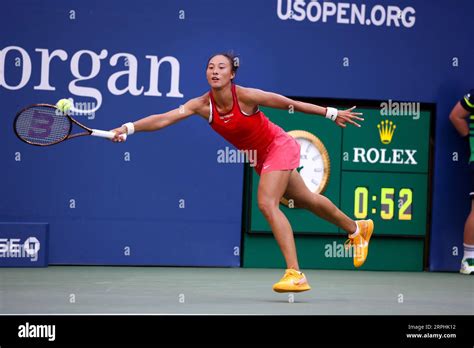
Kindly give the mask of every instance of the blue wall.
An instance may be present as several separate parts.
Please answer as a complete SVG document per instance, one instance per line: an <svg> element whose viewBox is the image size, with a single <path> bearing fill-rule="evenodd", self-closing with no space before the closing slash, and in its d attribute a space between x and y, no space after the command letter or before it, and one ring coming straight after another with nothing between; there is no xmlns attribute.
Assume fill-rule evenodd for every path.
<svg viewBox="0 0 474 348"><path fill-rule="evenodd" d="M325 21L279 19L278 12L286 13L287 0L279 0L257 1L208 0L204 1L26 1L6 2L0 14L0 49L19 45L31 58L31 77L24 87L14 91L0 86L1 117L0 138L1 188L0 221L42 221L50 223L51 263L201 265L239 266L239 257L235 248L240 246L243 168L241 164L218 164L216 152L229 145L212 131L203 119L195 117L153 134L139 134L123 144L112 144L99 139L78 139L47 149L31 147L18 141L11 130L13 116L22 106L37 102L53 102L65 96L80 102L93 102L97 100L73 94L68 87L74 77L71 72L71 58L78 50L108 51L95 78L77 84L98 89L104 99L93 120L79 118L91 127L108 129L149 114L164 112L208 90L203 71L208 57L215 52L232 49L242 56L237 83L289 95L356 99L405 100L437 103L437 109L430 267L434 270L457 270L461 255L452 257L452 247L458 247L462 255L462 228L468 210L466 154L454 163L451 154L464 148L448 119L449 110L471 86L474 56L471 45L473 2L469 0L447 1L353 1L353 7L366 5L368 14L381 4L387 12L389 6L414 7L416 20L412 27L336 23L336 15ZM163 96L115 95L108 90L107 81L113 73L127 69L123 60L111 67L110 56L121 52L132 54L138 61L138 87L150 88L150 60L145 56L173 56L179 63L179 91L184 97L167 97L170 87L171 64L163 63L159 71L159 89ZM68 56L65 62L56 57L51 63L48 79L53 91L33 89L41 82L41 54L34 49L64 50ZM18 51L10 51L0 69L10 87L19 84L24 66L15 66ZM91 70L91 60L83 56L78 70L86 76ZM130 152L131 162L124 161L124 152ZM453 56L459 59L459 67L453 67ZM340 13L342 20L352 17L349 13ZM75 199L76 209L70 209L70 199ZM343 66L343 57L349 57L349 66ZM129 256L123 255L126 246L131 247ZM116 87L127 86L124 77ZM21 153L21 161L14 160L16 152ZM184 199L185 209L179 207L179 199ZM332 3L319 1L330 10Z"/></svg>

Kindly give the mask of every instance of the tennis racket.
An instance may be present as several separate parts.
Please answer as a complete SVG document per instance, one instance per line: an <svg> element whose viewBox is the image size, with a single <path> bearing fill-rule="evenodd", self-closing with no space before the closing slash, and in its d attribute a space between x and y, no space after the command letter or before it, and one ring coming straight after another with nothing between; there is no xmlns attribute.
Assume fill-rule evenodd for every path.
<svg viewBox="0 0 474 348"><path fill-rule="evenodd" d="M37 146L48 146L57 144L67 140L83 136L93 136L110 139L114 138L115 134L114 132L92 129L87 127L68 115L64 113L54 105L44 104L34 104L18 112L14 120L14 131L18 138L29 144ZM73 124L75 124L84 130L84 132L72 134ZM126 140L126 134L121 134L122 140Z"/></svg>

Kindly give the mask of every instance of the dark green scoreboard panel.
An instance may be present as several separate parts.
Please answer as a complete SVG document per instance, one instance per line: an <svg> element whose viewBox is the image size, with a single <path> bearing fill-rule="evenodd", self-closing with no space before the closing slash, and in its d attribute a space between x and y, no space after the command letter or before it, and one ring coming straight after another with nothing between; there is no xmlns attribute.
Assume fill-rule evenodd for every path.
<svg viewBox="0 0 474 348"><path fill-rule="evenodd" d="M302 168L300 173L308 182L312 179L309 171L329 171L329 177L323 194L349 216L354 219L373 219L375 226L374 235L365 269L406 270L423 270L424 244L428 234L428 223L430 144L430 133L432 113L430 108L422 107L418 116L397 115L393 113L382 114L380 107L361 106L356 110L365 114L361 129L349 125L345 130L338 127L332 122L322 117L266 108L262 109L270 119L287 131L302 130L310 133L319 139L327 151L330 164L328 168L306 167L302 157L311 153L308 143L301 143ZM347 254L343 255L342 246L346 238L345 232L305 210L281 204L281 208L289 220L294 230L301 266L307 268L329 268L352 269L352 260ZM244 267L285 267L283 259L273 238L270 227L258 209L256 195L260 177L251 168L247 168L246 177L247 186L244 228Z"/></svg>

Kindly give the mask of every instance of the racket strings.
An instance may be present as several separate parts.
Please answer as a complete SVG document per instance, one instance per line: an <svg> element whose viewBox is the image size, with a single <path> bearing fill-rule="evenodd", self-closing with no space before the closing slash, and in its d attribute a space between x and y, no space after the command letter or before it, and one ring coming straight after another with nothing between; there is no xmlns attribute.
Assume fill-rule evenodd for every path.
<svg viewBox="0 0 474 348"><path fill-rule="evenodd" d="M39 106L35 106L35 107L27 109L20 113L17 118L15 124L16 131L19 137L28 142L37 145L48 145L56 143L65 139L69 135L71 128L71 122L68 117L64 116L53 107Z"/></svg>

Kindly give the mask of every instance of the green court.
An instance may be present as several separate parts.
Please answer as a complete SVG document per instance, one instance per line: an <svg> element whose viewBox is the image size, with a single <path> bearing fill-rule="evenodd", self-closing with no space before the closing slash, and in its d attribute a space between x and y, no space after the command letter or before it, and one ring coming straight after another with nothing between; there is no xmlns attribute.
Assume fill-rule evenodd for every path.
<svg viewBox="0 0 474 348"><path fill-rule="evenodd" d="M278 294L271 290L272 284L282 276L282 270L273 269L144 267L52 266L44 269L22 269L16 268L0 269L0 314L210 314L293 315L431 315L474 314L474 278L453 273L352 271L332 270L304 270L312 288L309 292L295 294Z"/></svg>

